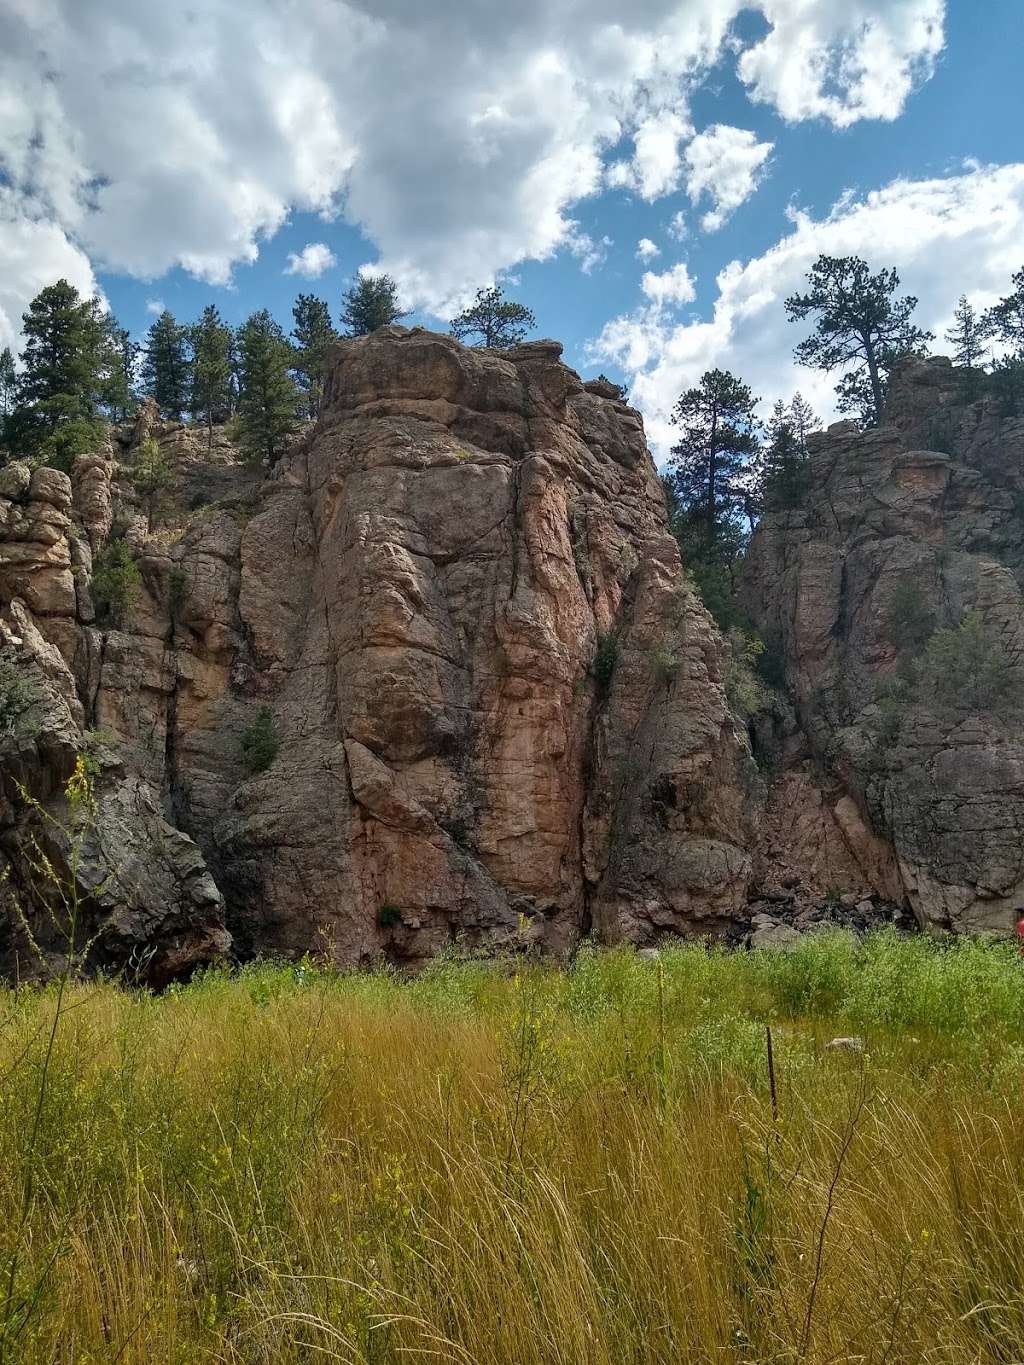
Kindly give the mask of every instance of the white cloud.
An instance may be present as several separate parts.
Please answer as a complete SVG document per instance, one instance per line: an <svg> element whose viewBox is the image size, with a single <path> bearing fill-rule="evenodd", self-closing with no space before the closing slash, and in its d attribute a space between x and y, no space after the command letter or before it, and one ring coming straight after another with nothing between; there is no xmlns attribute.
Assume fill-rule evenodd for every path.
<svg viewBox="0 0 1024 1365"><path fill-rule="evenodd" d="M641 281L641 290L657 309L670 305L691 302L695 297L695 288L686 263L680 263L663 273L645 272Z"/></svg>
<svg viewBox="0 0 1024 1365"><path fill-rule="evenodd" d="M633 161L634 183L642 198L650 201L669 193L678 188L681 172L679 144L692 133L692 126L678 111L666 111L658 116L646 119L637 130L634 140L635 150Z"/></svg>
<svg viewBox="0 0 1024 1365"><path fill-rule="evenodd" d="M651 200L679 186L684 171L679 145L689 131L688 96L719 58L734 62L754 96L793 118L823 115L836 123L893 115L941 45L941 0L643 0L627 10L609 0L478 0L472 7L446 0L422 6L398 0L163 0L5 0L0 61L0 172L26 221L55 224L99 266L154 279L176 264L213 283L226 283L237 263L249 262L294 209L343 216L364 231L412 304L447 313L452 300L526 259L548 259L574 236L572 207L607 183L605 159L619 157L619 182ZM738 59L729 40L731 23L744 8L760 9L772 28Z"/></svg>
<svg viewBox="0 0 1024 1365"><path fill-rule="evenodd" d="M685 151L687 189L691 202L695 204L705 195L711 199L714 208L705 213L701 221L705 231L713 231L722 226L733 211L753 193L759 182L759 172L773 149L771 142L759 143L751 131L717 123L692 139Z"/></svg>
<svg viewBox="0 0 1024 1365"><path fill-rule="evenodd" d="M765 0L763 11L772 28L762 41L739 56L738 71L754 99L770 104L788 121L825 117L841 128L865 118L892 120L898 116L916 81L929 77L944 41L943 23L946 0L829 0L825 3L791 3L787 0Z"/></svg>
<svg viewBox="0 0 1024 1365"><path fill-rule="evenodd" d="M289 253L284 273L290 275L299 275L303 277L313 279L318 277L337 264L335 255L326 244L318 242L308 244L298 253Z"/></svg>
<svg viewBox="0 0 1024 1365"><path fill-rule="evenodd" d="M717 276L718 296L710 319L669 325L663 315L647 306L610 321L589 349L594 360L616 362L626 371L632 400L644 412L651 445L663 457L674 437L668 415L679 393L715 365L730 369L752 385L766 403L800 389L824 419L834 416L834 377L795 366L791 351L809 327L787 322L782 301L804 284L806 272L820 253L863 256L876 268L895 264L901 276L900 291L920 298L915 321L936 333L939 353L959 294L967 293L978 308L987 306L1008 291L1011 273L1019 268L1024 230L1024 163L1003 166L981 167L956 176L919 181L899 180L860 199L846 195L823 221L796 210L791 231L764 254L745 263L734 261Z"/></svg>
<svg viewBox="0 0 1024 1365"><path fill-rule="evenodd" d="M635 254L636 258L644 262L648 262L657 258L660 254L660 249L650 238L644 237L638 241Z"/></svg>
<svg viewBox="0 0 1024 1365"><path fill-rule="evenodd" d="M162 298L151 298L146 300L145 307L147 314L154 316L158 316L165 311L165 304Z"/></svg>
<svg viewBox="0 0 1024 1365"><path fill-rule="evenodd" d="M604 263L607 258L607 249L613 245L613 239L606 235L596 240L573 225L572 231L566 238L565 244L569 251L579 260L581 271L585 274L590 274L594 268Z"/></svg>
<svg viewBox="0 0 1024 1365"><path fill-rule="evenodd" d="M686 216L683 210L679 210L673 214L666 227L669 237L680 242L686 239L689 231Z"/></svg>
<svg viewBox="0 0 1024 1365"><path fill-rule="evenodd" d="M0 185L0 333L0 349L9 346L16 351L20 345L21 319L30 302L41 289L64 277L85 296L100 295L88 257L69 241L62 229L52 220L28 218L10 190Z"/></svg>

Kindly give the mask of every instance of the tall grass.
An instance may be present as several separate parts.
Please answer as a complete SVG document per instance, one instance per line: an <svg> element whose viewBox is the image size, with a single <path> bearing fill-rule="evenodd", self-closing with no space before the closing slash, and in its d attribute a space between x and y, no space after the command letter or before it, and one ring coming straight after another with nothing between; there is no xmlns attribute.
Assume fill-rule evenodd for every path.
<svg viewBox="0 0 1024 1365"><path fill-rule="evenodd" d="M210 972L159 997L98 984L0 994L0 1283L13 1282L0 1326L9 1362L382 1362L423 1360L526 1365L621 1365L625 1362L1011 1362L1024 1360L1024 1105L1024 972L1007 946L838 936L810 939L788 954L669 950L653 965L628 952L582 953L567 973L536 964L441 963L409 982L387 973L338 977L307 963ZM764 1025L772 1025L778 1115L773 1119ZM828 1050L832 1036L856 1030L864 1052Z"/></svg>

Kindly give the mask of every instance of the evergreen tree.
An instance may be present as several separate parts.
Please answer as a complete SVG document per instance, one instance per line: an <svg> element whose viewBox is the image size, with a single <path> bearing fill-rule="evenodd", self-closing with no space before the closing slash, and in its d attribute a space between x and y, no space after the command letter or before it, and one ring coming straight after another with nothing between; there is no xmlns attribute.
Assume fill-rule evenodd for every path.
<svg viewBox="0 0 1024 1365"><path fill-rule="evenodd" d="M856 412L867 426L881 422L891 369L900 356L922 353L932 335L909 322L918 300L911 296L896 298L899 278L894 268L871 274L867 263L856 257L837 258L821 255L809 273L809 293L792 295L784 303L790 321L817 315L814 333L798 345L794 354L800 364L831 371L839 368L846 371L836 387L840 411Z"/></svg>
<svg viewBox="0 0 1024 1365"><path fill-rule="evenodd" d="M191 366L188 348L188 329L177 322L169 311L165 310L149 328L142 367L142 376L145 392L154 398L163 417L181 421L189 406L191 382Z"/></svg>
<svg viewBox="0 0 1024 1365"><path fill-rule="evenodd" d="M242 360L239 330L230 330L229 354L231 407L232 412L237 412L242 388Z"/></svg>
<svg viewBox="0 0 1024 1365"><path fill-rule="evenodd" d="M281 328L265 309L252 315L239 331L241 362L241 391L239 403L239 424L241 444L248 458L255 463L265 460L272 463L281 451L298 424L301 396L289 371L292 360L291 349Z"/></svg>
<svg viewBox="0 0 1024 1365"><path fill-rule="evenodd" d="M204 310L199 321L191 329L192 363L190 409L195 416L204 420L208 433L208 448L211 448L214 422L226 420L232 408L232 372L231 361L232 331L223 322L216 307L209 304Z"/></svg>
<svg viewBox="0 0 1024 1365"><path fill-rule="evenodd" d="M780 400L775 403L767 427L767 439L759 469L759 502L761 507L795 507L801 503L807 491L809 472L807 436L816 422L812 410L797 393L789 408Z"/></svg>
<svg viewBox="0 0 1024 1365"><path fill-rule="evenodd" d="M1024 359L1024 266L1012 276L1013 292L1002 299L985 313L982 324L988 329L988 335L994 336L1007 350L1010 356L1019 359Z"/></svg>
<svg viewBox="0 0 1024 1365"><path fill-rule="evenodd" d="M954 316L954 325L944 335L953 348L953 360L956 365L967 368L979 368L986 353L986 342L990 335L989 327L983 316L979 316L970 303L966 295L961 295Z"/></svg>
<svg viewBox="0 0 1024 1365"><path fill-rule="evenodd" d="M130 469L130 478L146 509L148 530L152 531L163 508L166 496L174 484L174 470L155 438L150 436L139 446Z"/></svg>
<svg viewBox="0 0 1024 1365"><path fill-rule="evenodd" d="M351 336L365 335L397 321L408 314L399 308L397 283L388 274L362 275L342 298L341 320Z"/></svg>
<svg viewBox="0 0 1024 1365"><path fill-rule="evenodd" d="M100 398L113 421L122 422L127 420L135 398L135 367L140 348L138 344L132 341L129 332L119 326L114 318L108 316L104 321L104 333L101 343L102 376Z"/></svg>
<svg viewBox="0 0 1024 1365"><path fill-rule="evenodd" d="M698 386L683 392L673 411L671 420L682 429L682 438L671 450L670 470L679 501L703 526L703 534L709 549L722 538L728 526L735 522L747 499L744 477L758 449L757 421L753 413L757 401L749 387L730 373L717 369L704 373Z"/></svg>
<svg viewBox="0 0 1024 1365"><path fill-rule="evenodd" d="M68 467L75 455L95 444L101 433L96 411L103 385L105 320L95 300L83 300L76 289L63 279L45 288L33 299L22 320L25 345L22 355L22 372L17 384L17 404L4 425L9 439L18 452L37 453Z"/></svg>
<svg viewBox="0 0 1024 1365"><path fill-rule="evenodd" d="M300 294L293 308L294 327L292 333L294 348L292 367L299 377L299 383L306 397L308 416L314 419L319 415L324 383L327 352L330 345L337 337L326 302L314 295Z"/></svg>
<svg viewBox="0 0 1024 1365"><path fill-rule="evenodd" d="M0 416L6 418L14 407L17 391L17 376L13 354L8 346L0 352Z"/></svg>
<svg viewBox="0 0 1024 1365"><path fill-rule="evenodd" d="M450 322L451 334L461 340L479 335L479 345L487 348L507 348L518 344L524 340L529 329L537 324L532 310L518 303L504 300L502 290L497 286L477 291L475 302Z"/></svg>
<svg viewBox="0 0 1024 1365"><path fill-rule="evenodd" d="M803 457L808 456L808 438L812 431L819 430L821 424L810 404L806 402L798 390L792 398L789 408L789 419L796 436L798 452Z"/></svg>

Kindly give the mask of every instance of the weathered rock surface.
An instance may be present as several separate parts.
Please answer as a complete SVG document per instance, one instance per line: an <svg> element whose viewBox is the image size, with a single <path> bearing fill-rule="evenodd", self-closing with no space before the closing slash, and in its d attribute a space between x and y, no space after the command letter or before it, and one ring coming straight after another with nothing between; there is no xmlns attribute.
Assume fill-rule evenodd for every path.
<svg viewBox="0 0 1024 1365"><path fill-rule="evenodd" d="M395 328L335 348L321 420L263 481L239 463L221 437L163 424L145 407L115 461L108 453L78 462L72 484L54 471L1 483L0 601L10 618L26 611L60 663L68 740L46 799L53 799L82 726L103 732L116 761L100 780L107 858L120 870L119 900L105 905L113 960L139 959L136 939L158 944L165 975L225 949L228 929L238 953L328 951L340 962L423 959L454 941L487 948L528 938L559 952L591 929L607 941L655 942L663 933L720 933L742 910L749 881L757 778L744 731L731 715L723 688L723 643L683 576L638 414L560 364L557 342L533 342L503 353L467 350L446 336ZM129 465L147 435L173 454L181 529L150 534L132 506ZM95 621L88 572L114 524L121 527L142 574L142 592L121 621ZM265 772L246 769L241 740L263 708L269 708L278 750ZM161 853L126 847L126 830L161 822Z"/></svg>
<svg viewBox="0 0 1024 1365"><path fill-rule="evenodd" d="M1024 421L1003 416L993 400L966 402L962 378L944 360L908 363L895 383L885 426L863 433L841 423L813 441L811 491L804 508L766 514L754 538L746 569L746 595L752 615L781 661L808 755L824 779L814 784L790 771L783 780L781 803L793 812L786 830L769 814L760 853L768 866L815 863L844 890L869 889L885 901L908 900L922 924L955 930L1008 929L1024 896L1024 746L1020 725L1024 688L1024 518ZM980 612L989 638L999 642L1014 676L1014 691L987 711L943 703L919 690L886 709L885 691L911 662L920 642L904 639L892 605L910 584L938 627L956 625L968 609Z"/></svg>

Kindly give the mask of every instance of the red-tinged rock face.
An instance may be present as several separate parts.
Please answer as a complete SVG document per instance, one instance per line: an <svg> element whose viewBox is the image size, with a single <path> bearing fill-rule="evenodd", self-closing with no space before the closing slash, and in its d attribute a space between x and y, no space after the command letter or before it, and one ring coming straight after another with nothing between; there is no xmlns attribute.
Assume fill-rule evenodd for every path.
<svg viewBox="0 0 1024 1365"><path fill-rule="evenodd" d="M162 796L166 815L194 841L227 904L227 923L241 953L329 950L339 962L424 959L455 942L487 950L525 938L561 952L592 927L605 941L650 941L661 933L722 931L743 907L750 868L753 767L744 732L729 712L722 685L723 643L683 576L638 415L561 365L557 343L537 341L506 352L472 351L438 334L394 328L335 347L321 418L261 484L245 469L207 468L178 428L163 429L150 411L142 425L175 455L181 505L217 480L218 504L193 509L180 538L127 527L143 576L142 593L117 629L91 626L73 604L37 624L59 649L85 724L110 730L125 770ZM241 745L262 707L269 708L277 751L263 772L247 767ZM104 509L95 461L76 478L92 509ZM131 501L126 482L111 464L109 504L115 518ZM103 515L90 513L89 537L102 536Z"/></svg>
<svg viewBox="0 0 1024 1365"><path fill-rule="evenodd" d="M831 875L841 890L867 887L886 900L906 899L924 926L963 931L1010 930L1024 893L1024 744L1020 738L1024 695L1024 421L1003 412L997 400L965 397L964 376L939 359L907 362L894 383L884 427L862 433L845 426L813 439L810 492L802 508L769 510L754 536L745 571L746 606L782 660L804 747L789 738L791 771L807 772L809 757L820 776L795 803L788 844L770 817L760 853L779 877L784 867L814 869L832 836L810 841L797 831L842 829L847 854L856 856L858 875L833 858ZM962 650L945 676L921 671L927 640L936 631L965 621L977 621L980 645ZM986 665L979 652L998 662L1008 684L986 698L975 676ZM825 823L815 825L815 809L826 791Z"/></svg>

